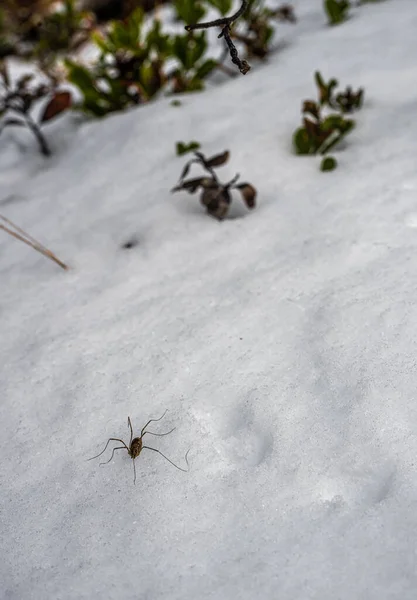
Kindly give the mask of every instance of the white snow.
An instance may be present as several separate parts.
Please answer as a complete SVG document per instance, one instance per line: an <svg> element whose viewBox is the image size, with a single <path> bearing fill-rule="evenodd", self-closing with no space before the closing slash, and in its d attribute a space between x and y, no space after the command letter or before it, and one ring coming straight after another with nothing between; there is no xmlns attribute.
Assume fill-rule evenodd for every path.
<svg viewBox="0 0 417 600"><path fill-rule="evenodd" d="M171 107L169 97L99 122L82 122L69 115L44 128L55 155L45 161L29 132L8 130L2 135L0 151L0 212L41 241L72 267L68 272L0 231L1 331L0 356L1 528L0 597L5 599L230 600L415 600L417 593L416 550L417 506L417 62L417 3L413 0L388 0L356 8L347 23L328 28L321 2L297 1L298 25L278 28L285 47L246 75L182 99L182 107ZM365 107L356 115L357 127L336 155L340 166L334 173L320 173L316 157L299 158L291 152L291 135L300 122L300 101L315 96L314 70L345 85L365 86ZM227 181L237 172L258 189L259 207L250 215L236 196L233 217L220 224L206 215L196 196L170 193L187 158L175 157L175 141L199 140L207 156L229 148L231 161L218 172ZM169 413L151 431L175 431L168 436L143 438L182 467L189 447L190 472L182 474L156 453L145 450L136 460L137 482L127 452L117 451L108 466L85 460L101 451L110 436L129 440L128 414L137 433L149 418L159 418L167 408ZM139 244L125 251L119 246L134 236ZM111 458L111 444L101 459Z"/></svg>

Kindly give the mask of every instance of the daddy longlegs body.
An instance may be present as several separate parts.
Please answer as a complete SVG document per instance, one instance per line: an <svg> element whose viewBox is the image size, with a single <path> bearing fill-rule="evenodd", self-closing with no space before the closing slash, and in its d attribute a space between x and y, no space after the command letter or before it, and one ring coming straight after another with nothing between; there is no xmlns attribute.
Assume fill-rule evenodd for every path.
<svg viewBox="0 0 417 600"><path fill-rule="evenodd" d="M116 438L109 438L105 447L101 453L87 460L92 460L99 457L105 452L111 440L112 441L117 441L123 444L122 446L113 448L112 454L109 460L99 465L109 464L113 458L115 450L126 449L133 461L134 477L134 485L136 482L136 475L135 460L140 454L143 449L148 449L156 452L159 454L177 469L184 472L188 472L189 468L188 457L189 449L184 457L187 465L187 469L182 468L177 465L161 452L154 448L148 446L144 446L142 440L145 434L149 434L160 437L168 435L174 431L175 427L168 432L162 434L146 431L146 429L150 423L159 421L164 417L167 412L167 409L159 419L150 419L142 429L139 437L133 438L133 430L130 418L128 416L128 424L131 433L129 445L126 444L122 439Z"/></svg>

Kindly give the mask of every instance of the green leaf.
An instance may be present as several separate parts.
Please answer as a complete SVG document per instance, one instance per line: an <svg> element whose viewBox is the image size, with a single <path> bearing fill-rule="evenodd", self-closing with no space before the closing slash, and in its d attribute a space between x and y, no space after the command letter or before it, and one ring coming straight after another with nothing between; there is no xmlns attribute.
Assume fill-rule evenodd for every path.
<svg viewBox="0 0 417 600"><path fill-rule="evenodd" d="M160 55L164 55L165 57L171 54L170 36L161 33L161 23L158 19L154 20L152 29L149 32L146 38L146 45L149 51L152 48L156 50Z"/></svg>
<svg viewBox="0 0 417 600"><path fill-rule="evenodd" d="M203 55L207 48L207 44L205 32L200 33L202 34L196 35L186 36L187 42L186 61L184 65L187 70L189 70L193 68Z"/></svg>
<svg viewBox="0 0 417 600"><path fill-rule="evenodd" d="M195 77L196 79L200 79L201 80L208 76L218 65L217 61L213 59L209 59L202 63L202 65L196 70Z"/></svg>
<svg viewBox="0 0 417 600"><path fill-rule="evenodd" d="M200 144L199 143L195 141L188 142L190 143L178 142L176 144L176 152L177 156L181 156L185 154L194 150L198 150L200 148Z"/></svg>
<svg viewBox="0 0 417 600"><path fill-rule="evenodd" d="M101 51L103 53L112 53L116 50L113 44L109 43L109 40L104 37L103 35L98 32L94 31L91 35L92 40Z"/></svg>
<svg viewBox="0 0 417 600"><path fill-rule="evenodd" d="M330 24L334 25L342 23L347 17L347 12L350 6L350 5L348 0L325 0L324 5Z"/></svg>
<svg viewBox="0 0 417 600"><path fill-rule="evenodd" d="M207 0L208 4L209 4L214 7L219 11L222 16L224 16L230 12L232 8L233 2L232 0Z"/></svg>
<svg viewBox="0 0 417 600"><path fill-rule="evenodd" d="M183 21L187 25L195 24L200 21L204 16L206 12L205 8L196 0L175 0L175 8L179 19Z"/></svg>
<svg viewBox="0 0 417 600"><path fill-rule="evenodd" d="M176 35L174 39L172 49L174 54L179 60L186 69L187 58L188 35Z"/></svg>
<svg viewBox="0 0 417 600"><path fill-rule="evenodd" d="M329 172L334 170L337 166L337 162L335 158L330 156L323 158L320 165L320 170L324 172Z"/></svg>
<svg viewBox="0 0 417 600"><path fill-rule="evenodd" d="M84 67L67 59L65 62L68 70L68 80L75 85L79 89L83 96L83 103L78 108L95 116L103 116L112 110L110 101L106 93L98 89L93 75Z"/></svg>
<svg viewBox="0 0 417 600"><path fill-rule="evenodd" d="M296 154L301 155L306 155L314 152L314 147L306 129L302 127L297 129L293 137L293 144Z"/></svg>
<svg viewBox="0 0 417 600"><path fill-rule="evenodd" d="M87 92L94 88L94 80L91 73L88 70L88 69L74 62L69 59L65 60L65 64L68 70L68 77L69 81L78 87L82 92L87 91Z"/></svg>

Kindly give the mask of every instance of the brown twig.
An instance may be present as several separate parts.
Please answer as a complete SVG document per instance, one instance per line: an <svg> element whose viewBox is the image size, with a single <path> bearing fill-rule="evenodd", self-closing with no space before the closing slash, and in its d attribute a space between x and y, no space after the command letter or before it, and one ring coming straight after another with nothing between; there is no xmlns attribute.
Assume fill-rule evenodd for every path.
<svg viewBox="0 0 417 600"><path fill-rule="evenodd" d="M222 30L217 38L225 37L224 38L229 49L232 62L237 65L241 73L245 74L249 71L251 67L246 61L239 58L238 52L230 36L231 26L235 20L236 20L244 13L248 6L248 0L242 0L242 4L238 11L229 17L225 17L211 21L184 26L188 32L198 29L205 29L218 26L222 26Z"/></svg>
<svg viewBox="0 0 417 600"><path fill-rule="evenodd" d="M4 225L0 224L0 229L3 230L10 235L28 245L46 257L58 264L63 270L68 270L68 266L57 258L53 253L27 233L4 216L0 215L0 218L14 229L9 228Z"/></svg>

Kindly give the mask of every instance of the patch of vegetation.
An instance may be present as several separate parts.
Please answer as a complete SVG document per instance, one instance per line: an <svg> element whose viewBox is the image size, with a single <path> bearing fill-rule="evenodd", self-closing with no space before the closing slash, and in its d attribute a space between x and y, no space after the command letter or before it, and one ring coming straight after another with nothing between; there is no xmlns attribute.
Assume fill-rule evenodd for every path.
<svg viewBox="0 0 417 600"><path fill-rule="evenodd" d="M69 59L65 63L68 68L68 80L80 89L83 99L79 108L92 116L101 117L111 112L118 111L148 101L159 91L165 82L163 68L164 60L169 54L169 38L161 32L160 22L155 19L152 29L145 35L143 31L144 14L141 9L136 9L125 22L113 21L106 33L93 35L93 39L101 53L96 63L89 68Z"/></svg>
<svg viewBox="0 0 417 600"><path fill-rule="evenodd" d="M197 35L192 33L175 36L163 33L160 21L154 20L151 30L144 32L144 12L139 8L132 13L126 21L113 21L105 34L93 34L93 39L100 51L100 55L96 63L88 67L69 59L66 60L69 81L79 88L83 97L79 107L90 115L98 117L149 101L164 88L173 93L196 91L203 89L205 79L217 65L217 61L206 57L207 43L205 32ZM176 65L168 71L167 63L168 59Z"/></svg>
<svg viewBox="0 0 417 600"><path fill-rule="evenodd" d="M41 126L65 111L71 106L71 96L69 92L57 90L55 82L32 84L34 74L24 74L14 84L11 79L4 59L0 64L0 135L6 126L26 126L35 136L43 155L48 157L51 153L49 146L41 130ZM48 97L51 98L43 110L39 119L35 121L31 113L34 105Z"/></svg>
<svg viewBox="0 0 417 600"><path fill-rule="evenodd" d="M53 64L57 53L74 51L88 40L94 23L93 14L76 9L76 0L62 0L58 3L47 0L40 0L32 2L20 0L6 0L4 9L0 9L0 48L8 47L8 54L36 60L46 64Z"/></svg>
<svg viewBox="0 0 417 600"><path fill-rule="evenodd" d="M74 0L63 0L61 10L46 15L37 28L37 42L33 50L33 56L48 63L53 63L57 52L72 52L88 41L90 37L94 23L94 19L90 13L77 10Z"/></svg>
<svg viewBox="0 0 417 600"><path fill-rule="evenodd" d="M201 189L200 200L201 204L206 207L207 213L219 220L223 220L227 215L232 200L231 191L234 188L239 190L246 205L249 209L253 209L256 204L256 199L257 191L250 183L243 183L237 184L240 175L236 175L231 181L222 184L215 173L214 169L223 165L228 161L230 155L229 150L210 158L206 158L201 152L195 152L195 158L189 161L185 166L181 174L178 184L173 188L172 192L184 190L191 194ZM188 174L192 164L200 164L209 175L191 179L185 179Z"/></svg>
<svg viewBox="0 0 417 600"><path fill-rule="evenodd" d="M310 100L305 100L302 105L303 125L294 132L293 143L296 154L300 155L317 154L325 155L338 144L355 127L355 121L345 117L345 113L350 113L361 108L363 103L364 89L359 89L356 93L348 86L344 92L335 93L339 82L332 78L327 84L320 73L316 71L315 80L318 91L318 101ZM330 171L337 167L337 162L332 156L330 160L323 160L321 164L321 171ZM337 112L327 113L326 108Z"/></svg>
<svg viewBox="0 0 417 600"><path fill-rule="evenodd" d="M285 4L276 9L272 9L263 5L261 0L252 0L247 10L242 16L240 20L240 26L233 30L231 34L233 39L244 45L247 59L257 58L263 59L271 52L271 44L275 31L273 23L275 21L286 22L294 24L296 20L295 14L292 5Z"/></svg>

